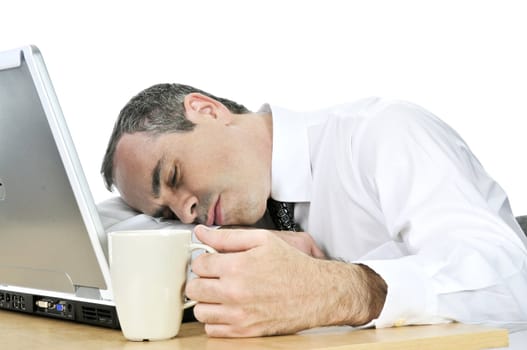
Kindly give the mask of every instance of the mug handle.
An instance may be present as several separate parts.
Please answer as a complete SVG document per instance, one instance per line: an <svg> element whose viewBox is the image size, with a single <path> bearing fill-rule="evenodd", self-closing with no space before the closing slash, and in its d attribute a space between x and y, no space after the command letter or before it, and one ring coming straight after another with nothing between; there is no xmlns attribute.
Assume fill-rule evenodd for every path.
<svg viewBox="0 0 527 350"><path fill-rule="evenodd" d="M209 253L216 253L217 251L213 248L207 245L200 243L190 243L189 248L191 252L198 249L202 249ZM186 309L193 306L197 304L197 301L193 300L189 300L183 304L183 309Z"/></svg>

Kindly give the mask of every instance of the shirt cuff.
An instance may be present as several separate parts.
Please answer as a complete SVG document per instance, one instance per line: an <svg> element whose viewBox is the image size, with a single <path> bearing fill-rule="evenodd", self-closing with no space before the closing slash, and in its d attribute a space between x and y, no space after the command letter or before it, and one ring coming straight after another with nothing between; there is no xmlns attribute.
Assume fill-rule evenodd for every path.
<svg viewBox="0 0 527 350"><path fill-rule="evenodd" d="M410 257L388 260L378 260L360 261L360 263L367 265L383 278L388 287L387 294L384 306L379 317L367 325L379 328L409 325L444 323L451 322L451 320L438 316L437 295L433 288L433 281Z"/></svg>

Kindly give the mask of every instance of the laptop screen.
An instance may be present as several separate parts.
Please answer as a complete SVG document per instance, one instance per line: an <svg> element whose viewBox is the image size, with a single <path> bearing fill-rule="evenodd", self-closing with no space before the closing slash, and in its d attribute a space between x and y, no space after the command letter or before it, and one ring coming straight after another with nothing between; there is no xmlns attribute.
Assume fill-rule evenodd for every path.
<svg viewBox="0 0 527 350"><path fill-rule="evenodd" d="M0 285L8 285L70 293L74 293L77 287L108 289L109 277L104 251L106 247L105 236L97 216L94 204L53 89L39 51L34 46L0 54Z"/></svg>

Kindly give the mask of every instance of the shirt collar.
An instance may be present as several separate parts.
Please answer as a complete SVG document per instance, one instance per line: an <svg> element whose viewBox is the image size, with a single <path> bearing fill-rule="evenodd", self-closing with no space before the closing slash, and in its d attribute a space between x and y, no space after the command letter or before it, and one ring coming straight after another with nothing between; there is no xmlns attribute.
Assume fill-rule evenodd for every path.
<svg viewBox="0 0 527 350"><path fill-rule="evenodd" d="M287 202L309 202L311 197L311 191L312 179L307 128L305 119L301 113L294 112L275 106L264 105L261 109L272 112L273 128L272 170L271 197L276 200Z"/></svg>

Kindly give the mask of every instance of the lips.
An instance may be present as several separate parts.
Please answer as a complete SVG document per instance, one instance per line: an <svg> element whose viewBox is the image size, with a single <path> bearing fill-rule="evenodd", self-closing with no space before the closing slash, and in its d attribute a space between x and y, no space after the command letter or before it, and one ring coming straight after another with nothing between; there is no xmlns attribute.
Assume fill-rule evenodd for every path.
<svg viewBox="0 0 527 350"><path fill-rule="evenodd" d="M214 205L209 210L209 211L206 224L209 226L216 225L222 225L223 223L222 213L221 212L220 197L218 197L218 198Z"/></svg>
<svg viewBox="0 0 527 350"><path fill-rule="evenodd" d="M214 218L213 222L217 225L220 225L220 227L223 223L223 219L221 209L220 201L220 197L218 197L218 199L214 208Z"/></svg>

